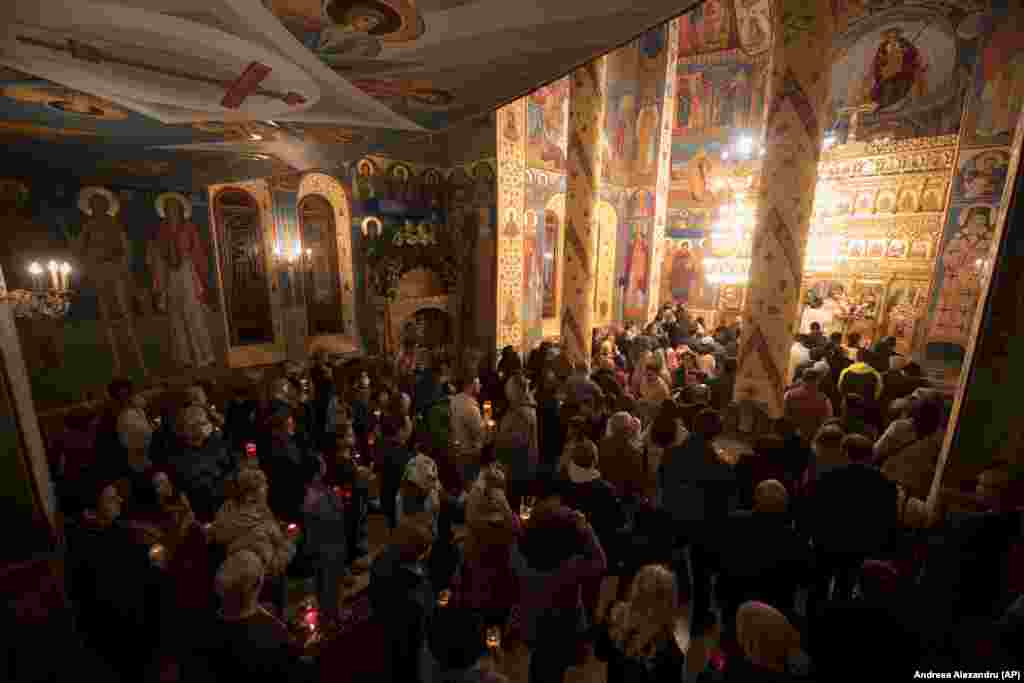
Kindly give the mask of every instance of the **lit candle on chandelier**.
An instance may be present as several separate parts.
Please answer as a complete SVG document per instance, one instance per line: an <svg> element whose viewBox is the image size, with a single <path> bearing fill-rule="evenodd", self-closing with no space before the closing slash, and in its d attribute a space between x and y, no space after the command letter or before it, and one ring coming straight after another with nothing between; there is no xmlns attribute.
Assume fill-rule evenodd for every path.
<svg viewBox="0 0 1024 683"><path fill-rule="evenodd" d="M69 262L62 262L60 266L60 272L61 290L66 292L69 288L70 282L70 276L72 268Z"/></svg>
<svg viewBox="0 0 1024 683"><path fill-rule="evenodd" d="M59 271L59 267L56 261L51 260L48 264L48 269L50 277L50 286L52 290L56 291L60 290Z"/></svg>
<svg viewBox="0 0 1024 683"><path fill-rule="evenodd" d="M28 271L32 279L33 287L34 290L40 290L42 287L41 281L43 270L42 266L37 262L32 262L28 267Z"/></svg>

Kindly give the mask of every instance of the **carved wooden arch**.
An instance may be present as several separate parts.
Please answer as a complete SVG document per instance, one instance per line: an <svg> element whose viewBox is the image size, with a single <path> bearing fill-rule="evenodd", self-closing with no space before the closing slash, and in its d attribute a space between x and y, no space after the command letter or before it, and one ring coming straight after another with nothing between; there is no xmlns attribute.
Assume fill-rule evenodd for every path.
<svg viewBox="0 0 1024 683"><path fill-rule="evenodd" d="M264 180L250 180L208 186L210 232L217 258L215 259L224 337L228 342L228 367L243 367L276 363L284 359L284 324L276 283L277 273L272 257L273 250L278 238L273 213L273 205L269 184ZM258 208L263 239L262 255L270 290L270 300L274 337L273 342L267 344L238 346L231 345L228 303L225 293L224 255L221 251L230 247L220 243L220 224L217 213L217 205L222 195L231 192L240 192L250 197Z"/></svg>
<svg viewBox="0 0 1024 683"><path fill-rule="evenodd" d="M352 246L352 234L350 204L348 195L339 181L333 177L323 173L314 172L303 175L299 184L296 207L300 207L304 197L317 194L327 200L333 210L337 243L340 283L345 329L352 330L351 336L355 342L356 326L354 286L354 262Z"/></svg>

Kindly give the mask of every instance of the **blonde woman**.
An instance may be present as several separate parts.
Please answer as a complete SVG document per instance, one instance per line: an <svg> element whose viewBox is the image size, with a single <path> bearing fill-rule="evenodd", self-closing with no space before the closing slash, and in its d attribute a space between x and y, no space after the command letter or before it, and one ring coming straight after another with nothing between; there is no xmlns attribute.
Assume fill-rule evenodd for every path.
<svg viewBox="0 0 1024 683"><path fill-rule="evenodd" d="M685 661L684 651L686 639L678 613L678 587L675 574L663 565L647 565L640 569L631 585L628 600L612 605L607 621L599 630L595 653L598 658L608 663L607 683L637 683L682 680Z"/></svg>

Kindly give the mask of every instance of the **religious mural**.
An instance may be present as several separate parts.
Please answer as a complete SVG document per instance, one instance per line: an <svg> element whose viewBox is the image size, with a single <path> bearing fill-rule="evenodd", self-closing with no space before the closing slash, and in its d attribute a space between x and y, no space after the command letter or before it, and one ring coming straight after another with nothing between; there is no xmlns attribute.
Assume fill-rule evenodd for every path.
<svg viewBox="0 0 1024 683"><path fill-rule="evenodd" d="M426 26L414 3L403 0L272 0L264 0L264 4L282 23L297 40L313 52L327 66L343 74L362 73L414 66L402 62L388 61L385 47L400 46L414 41L424 34Z"/></svg>
<svg viewBox="0 0 1024 683"><path fill-rule="evenodd" d="M530 167L565 173L565 168L568 139L569 101L569 85L568 78L564 78L534 91L527 97L527 163Z"/></svg>
<svg viewBox="0 0 1024 683"><path fill-rule="evenodd" d="M607 100L605 113L604 144L605 160L602 179L619 187L653 184L659 142L664 78L665 40L666 31L663 26L647 33L640 39L612 53L608 58Z"/></svg>
<svg viewBox="0 0 1024 683"><path fill-rule="evenodd" d="M936 266L934 287L927 333L926 359L955 365L958 372L968 344L983 282L983 274L991 255L992 237L997 210L989 205L970 205L950 210L946 237L940 251Z"/></svg>
<svg viewBox="0 0 1024 683"><path fill-rule="evenodd" d="M1024 6L1014 0L992 0L991 10L985 17L980 51L977 58L970 104L964 127L964 142L969 145L1010 144L1018 116L1024 103Z"/></svg>
<svg viewBox="0 0 1024 683"><path fill-rule="evenodd" d="M735 12L732 0L707 0L679 18L679 56L683 57L726 49L734 46L739 42L735 27ZM765 26L758 20L752 27L749 22L752 12L745 14L746 21L744 25L748 41L760 47L764 40L757 34L764 31ZM765 3L742 2L746 5L761 4Z"/></svg>
<svg viewBox="0 0 1024 683"><path fill-rule="evenodd" d="M966 202L999 202L1006 180L1009 161L1009 152L1004 148L976 150L962 150L959 161L959 169L953 180L953 192L955 197Z"/></svg>
<svg viewBox="0 0 1024 683"><path fill-rule="evenodd" d="M851 117L859 118L857 139L898 139L953 134L959 129L964 96L971 79L978 42L978 17L953 3L891 3L880 11L865 12L863 7L846 7L847 28L836 38L837 54L831 71L830 128L842 134L849 128Z"/></svg>

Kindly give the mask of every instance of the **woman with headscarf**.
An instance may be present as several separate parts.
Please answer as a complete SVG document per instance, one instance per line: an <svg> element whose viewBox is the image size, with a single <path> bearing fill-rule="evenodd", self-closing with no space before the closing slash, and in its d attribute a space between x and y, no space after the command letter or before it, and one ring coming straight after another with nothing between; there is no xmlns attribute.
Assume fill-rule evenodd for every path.
<svg viewBox="0 0 1024 683"><path fill-rule="evenodd" d="M679 617L678 588L675 575L666 567L659 565L647 565L639 570L630 587L628 599L612 605L607 621L598 631L595 653L599 659L608 662L607 683L657 683L682 680L685 657L684 651L686 636Z"/></svg>
<svg viewBox="0 0 1024 683"><path fill-rule="evenodd" d="M497 460L504 465L509 475L510 492L509 501L513 509L517 509L522 496L528 493L528 488L536 473L539 460L539 452L536 405L527 380L522 374L512 375L504 386L509 408L501 421L495 443L495 453Z"/></svg>
<svg viewBox="0 0 1024 683"><path fill-rule="evenodd" d="M445 492L441 486L437 464L427 456L418 454L406 464L396 501L396 519L400 525L404 518L415 517L428 524L435 539L435 547L429 559L428 567L433 584L438 591L447 586L458 564L458 551L454 544L453 525L461 515L458 503Z"/></svg>
<svg viewBox="0 0 1024 683"><path fill-rule="evenodd" d="M250 550L260 557L266 570L267 586L269 594L282 615L287 604L287 568L295 554L295 546L287 537L268 503L269 484L262 469L248 468L239 473L236 484L235 497L225 502L206 532L211 542L224 548L224 554L227 558L239 551Z"/></svg>
<svg viewBox="0 0 1024 683"><path fill-rule="evenodd" d="M484 468L469 493L465 512L467 533L463 549L463 562L453 582L456 607L479 611L486 626L502 626L507 625L512 608L518 601L518 584L510 566L511 546L523 534L519 514L511 509L505 494L506 478L501 465L494 463Z"/></svg>

